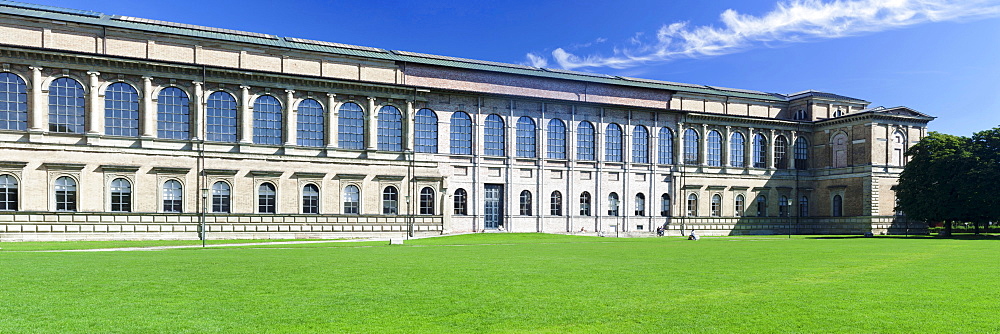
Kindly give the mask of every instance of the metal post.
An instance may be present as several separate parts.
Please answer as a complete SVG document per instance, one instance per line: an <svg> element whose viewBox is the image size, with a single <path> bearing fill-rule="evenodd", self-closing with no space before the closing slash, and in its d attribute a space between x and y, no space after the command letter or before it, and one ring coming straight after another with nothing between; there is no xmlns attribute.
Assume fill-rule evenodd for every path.
<svg viewBox="0 0 1000 334"><path fill-rule="evenodd" d="M208 207L208 203L209 189L205 188L201 189L202 195L201 193L202 201L203 205L201 209L200 222L200 238L202 241L202 246L205 247L207 237L206 214Z"/></svg>

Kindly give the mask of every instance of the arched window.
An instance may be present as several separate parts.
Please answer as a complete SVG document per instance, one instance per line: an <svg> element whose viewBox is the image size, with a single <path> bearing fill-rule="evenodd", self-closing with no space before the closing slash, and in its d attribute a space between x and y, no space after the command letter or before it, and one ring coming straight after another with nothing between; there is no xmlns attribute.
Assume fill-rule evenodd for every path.
<svg viewBox="0 0 1000 334"><path fill-rule="evenodd" d="M659 156L657 161L661 164L674 164L674 146L673 133L668 127L664 127L659 130L658 154Z"/></svg>
<svg viewBox="0 0 1000 334"><path fill-rule="evenodd" d="M534 158L536 155L536 147L535 122L529 117L523 116L518 119L516 126L516 157Z"/></svg>
<svg viewBox="0 0 1000 334"><path fill-rule="evenodd" d="M734 215L737 217L742 217L744 212L746 209L745 201L745 197L741 194L735 197L734 206Z"/></svg>
<svg viewBox="0 0 1000 334"><path fill-rule="evenodd" d="M577 160L586 160L590 161L595 160L595 130L592 124L587 121L583 121L578 125L577 134Z"/></svg>
<svg viewBox="0 0 1000 334"><path fill-rule="evenodd" d="M840 117L844 115L845 113L839 106L834 113L833 116L834 117Z"/></svg>
<svg viewBox="0 0 1000 334"><path fill-rule="evenodd" d="M591 197L590 193L585 191L586 192L581 193L580 198L580 216L591 216Z"/></svg>
<svg viewBox="0 0 1000 334"><path fill-rule="evenodd" d="M905 137L901 131L895 131L892 136L892 150L892 156L890 164L894 166L903 166L905 162L904 154L905 150Z"/></svg>
<svg viewBox="0 0 1000 334"><path fill-rule="evenodd" d="M435 212L434 208L435 206L435 194L434 190L430 187L425 187L420 190L419 214L424 215L433 215Z"/></svg>
<svg viewBox="0 0 1000 334"><path fill-rule="evenodd" d="M119 82L110 85L106 90L105 95L105 134L113 136L121 136L136 137L140 134L138 133L139 119L139 96L136 90L130 84Z"/></svg>
<svg viewBox="0 0 1000 334"><path fill-rule="evenodd" d="M253 108L253 141L256 144L271 145L282 145L282 105L275 97L268 95L262 95L255 100Z"/></svg>
<svg viewBox="0 0 1000 334"><path fill-rule="evenodd" d="M669 194L665 193L661 195L661 210L660 215L664 217L669 217L672 215L671 204L671 198Z"/></svg>
<svg viewBox="0 0 1000 334"><path fill-rule="evenodd" d="M833 197L832 202L832 216L836 217L840 217L843 216L843 201L842 196L838 194Z"/></svg>
<svg viewBox="0 0 1000 334"><path fill-rule="evenodd" d="M721 133L715 130L712 130L708 132L707 162L708 165L717 167L722 165L721 159L722 137Z"/></svg>
<svg viewBox="0 0 1000 334"><path fill-rule="evenodd" d="M229 213L231 210L231 188L226 182L218 181L213 184L212 191L212 212L217 213Z"/></svg>
<svg viewBox="0 0 1000 334"><path fill-rule="evenodd" d="M206 140L220 142L228 142L232 143L237 141L237 103L234 97L227 92L217 91L210 95L207 103L206 116Z"/></svg>
<svg viewBox="0 0 1000 334"><path fill-rule="evenodd" d="M698 217L698 200L697 195L693 194L689 194L687 201L687 217Z"/></svg>
<svg viewBox="0 0 1000 334"><path fill-rule="evenodd" d="M7 72L8 73L0 73L0 130L25 130L27 127L27 87L25 82L15 74Z"/></svg>
<svg viewBox="0 0 1000 334"><path fill-rule="evenodd" d="M693 129L687 129L684 134L684 163L690 165L697 165L699 162L699 134Z"/></svg>
<svg viewBox="0 0 1000 334"><path fill-rule="evenodd" d="M176 180L167 180L163 185L163 193L162 195L163 205L162 212L175 213L183 212L183 191L181 183Z"/></svg>
<svg viewBox="0 0 1000 334"><path fill-rule="evenodd" d="M638 193L635 197L635 215L638 216L645 216L646 211L645 208L645 195L642 193Z"/></svg>
<svg viewBox="0 0 1000 334"><path fill-rule="evenodd" d="M757 217L766 217L767 215L767 201L765 196L763 195L759 195L756 200L756 203Z"/></svg>
<svg viewBox="0 0 1000 334"><path fill-rule="evenodd" d="M808 197L804 196L802 196L799 201L799 216L802 217L808 217L809 215L809 202Z"/></svg>
<svg viewBox="0 0 1000 334"><path fill-rule="evenodd" d="M56 133L72 133L79 134L84 132L85 116L85 92L83 86L74 79L65 77L56 79L51 83L49 93L49 131Z"/></svg>
<svg viewBox="0 0 1000 334"><path fill-rule="evenodd" d="M378 116L378 130L377 134L378 150L383 151L389 151L398 152L402 151L402 117L401 113L396 107L390 106L384 106L380 108Z"/></svg>
<svg viewBox="0 0 1000 334"><path fill-rule="evenodd" d="M321 147L325 145L325 126L326 120L325 112L322 105L317 101L313 99L307 99L300 102L297 109L297 115L296 138L298 146Z"/></svg>
<svg viewBox="0 0 1000 334"><path fill-rule="evenodd" d="M361 106L355 103L349 102L343 104L338 110L339 114L338 119L338 144L341 149L350 149L357 150L364 149L364 111Z"/></svg>
<svg viewBox="0 0 1000 334"><path fill-rule="evenodd" d="M57 179L55 183L55 201L56 211L76 211L77 195L77 184L75 180L67 176L62 176Z"/></svg>
<svg viewBox="0 0 1000 334"><path fill-rule="evenodd" d="M730 152L729 165L733 167L745 167L745 138L743 134L739 132L733 132L731 136L730 143Z"/></svg>
<svg viewBox="0 0 1000 334"><path fill-rule="evenodd" d="M608 195L608 216L619 216L619 197L617 193L613 192Z"/></svg>
<svg viewBox="0 0 1000 334"><path fill-rule="evenodd" d="M566 127L564 122L559 119L551 119L548 123L547 131L548 151L547 157L551 159L566 159Z"/></svg>
<svg viewBox="0 0 1000 334"><path fill-rule="evenodd" d="M834 136L831 142L832 148L832 164L834 168L847 167L847 136L844 132L840 132Z"/></svg>
<svg viewBox="0 0 1000 334"><path fill-rule="evenodd" d="M472 155L472 121L470 116L464 112L459 111L454 113L451 118L450 133L450 153L453 154Z"/></svg>
<svg viewBox="0 0 1000 334"><path fill-rule="evenodd" d="M186 93L180 89L175 87L168 87L161 90L158 96L157 103L157 116L158 138L169 139L189 139L190 102Z"/></svg>
<svg viewBox="0 0 1000 334"><path fill-rule="evenodd" d="M767 154L767 139L761 134L757 134L754 138L753 147L753 163L754 163L753 167L758 168L766 168Z"/></svg>
<svg viewBox="0 0 1000 334"><path fill-rule="evenodd" d="M423 108L417 111L415 115L414 126L414 151L420 153L438 153L438 119L435 112L430 109Z"/></svg>
<svg viewBox="0 0 1000 334"><path fill-rule="evenodd" d="M562 216L562 196L561 192L557 191L552 191L550 198L550 214L554 216Z"/></svg>
<svg viewBox="0 0 1000 334"><path fill-rule="evenodd" d="M357 186L353 185L349 185L344 188L343 203L343 212L346 214L360 214L360 190Z"/></svg>
<svg viewBox="0 0 1000 334"><path fill-rule="evenodd" d="M635 127L633 131L632 141L633 143L632 161L636 163L649 163L649 136L647 128L641 125Z"/></svg>
<svg viewBox="0 0 1000 334"><path fill-rule="evenodd" d="M0 175L0 211L14 211L18 210L19 198L18 191L19 193L19 186L16 178L11 175L5 175Z"/></svg>
<svg viewBox="0 0 1000 334"><path fill-rule="evenodd" d="M786 169L789 167L787 165L788 161L787 157L788 143L786 137L782 135L778 135L775 139L774 158L774 162L775 168L782 169Z"/></svg>
<svg viewBox="0 0 1000 334"><path fill-rule="evenodd" d="M317 185L312 184L308 184L303 187L302 194L302 214L319 214L319 189Z"/></svg>
<svg viewBox="0 0 1000 334"><path fill-rule="evenodd" d="M258 213L276 213L276 189L274 185L270 183L265 182L260 185L258 189Z"/></svg>
<svg viewBox="0 0 1000 334"><path fill-rule="evenodd" d="M805 110L801 109L800 109L795 112L793 120L806 120L807 118L807 114Z"/></svg>
<svg viewBox="0 0 1000 334"><path fill-rule="evenodd" d="M491 114L486 117L484 124L484 154L491 156L505 156L505 137L504 122L501 116L495 114Z"/></svg>
<svg viewBox="0 0 1000 334"><path fill-rule="evenodd" d="M622 153L623 135L621 127L615 123L611 123L606 126L605 141L606 156L604 160L611 162L623 162Z"/></svg>
<svg viewBox="0 0 1000 334"><path fill-rule="evenodd" d="M520 194L520 205L519 207L520 215L532 215L532 196L530 192L524 189Z"/></svg>
<svg viewBox="0 0 1000 334"><path fill-rule="evenodd" d="M779 197L779 217L788 217L789 215L789 211L791 203L787 197L783 195Z"/></svg>
<svg viewBox="0 0 1000 334"><path fill-rule="evenodd" d="M714 194L711 199L710 208L710 215L713 217L720 217L721 215L721 204L722 200L721 195L717 194Z"/></svg>
<svg viewBox="0 0 1000 334"><path fill-rule="evenodd" d="M132 188L130 182L123 178L118 178L111 181L110 194L110 212L131 212L132 196Z"/></svg>
<svg viewBox="0 0 1000 334"><path fill-rule="evenodd" d="M389 215L394 215L398 214L398 191L396 187L388 186L383 189L382 196L382 214Z"/></svg>
<svg viewBox="0 0 1000 334"><path fill-rule="evenodd" d="M804 170L808 168L808 143L804 137L798 137L795 141L794 146L795 169Z"/></svg>
<svg viewBox="0 0 1000 334"><path fill-rule="evenodd" d="M468 215L467 204L468 202L467 193L464 189L460 188L455 191L453 199L453 210L455 215Z"/></svg>

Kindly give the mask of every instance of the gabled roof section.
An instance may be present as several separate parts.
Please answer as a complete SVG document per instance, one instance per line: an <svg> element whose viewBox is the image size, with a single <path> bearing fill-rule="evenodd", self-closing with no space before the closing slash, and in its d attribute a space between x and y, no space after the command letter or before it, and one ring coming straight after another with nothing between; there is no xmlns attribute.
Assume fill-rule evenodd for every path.
<svg viewBox="0 0 1000 334"><path fill-rule="evenodd" d="M915 117L932 119L936 118L904 106L900 106L888 108L880 106L877 107L866 109L859 112L871 112L881 114L893 115Z"/></svg>
<svg viewBox="0 0 1000 334"><path fill-rule="evenodd" d="M845 96L832 93L824 92L813 90L807 90L805 91L799 92L787 95L787 100L792 100L811 97L844 101L846 102L850 102L866 104L870 103L870 102L860 99Z"/></svg>

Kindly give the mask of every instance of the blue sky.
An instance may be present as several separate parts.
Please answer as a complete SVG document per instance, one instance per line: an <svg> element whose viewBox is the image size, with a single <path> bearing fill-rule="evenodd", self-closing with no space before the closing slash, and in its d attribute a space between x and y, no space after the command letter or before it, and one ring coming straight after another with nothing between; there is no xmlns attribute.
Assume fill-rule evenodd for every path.
<svg viewBox="0 0 1000 334"><path fill-rule="evenodd" d="M868 100L875 106L906 106L939 118L930 125L930 130L961 135L1000 126L1000 0L951 0L763 1L759 0L725 1L512 1L355 1L208 1L34 0L29 2L106 13L384 48L601 73L783 93L815 89Z"/></svg>

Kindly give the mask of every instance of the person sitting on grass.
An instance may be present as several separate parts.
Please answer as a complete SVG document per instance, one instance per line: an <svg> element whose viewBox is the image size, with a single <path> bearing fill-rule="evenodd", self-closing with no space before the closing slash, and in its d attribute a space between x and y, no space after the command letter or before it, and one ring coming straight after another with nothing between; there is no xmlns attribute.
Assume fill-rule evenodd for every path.
<svg viewBox="0 0 1000 334"><path fill-rule="evenodd" d="M699 236L697 236L694 230L691 230L691 232L689 236L688 235L688 240L699 240Z"/></svg>

